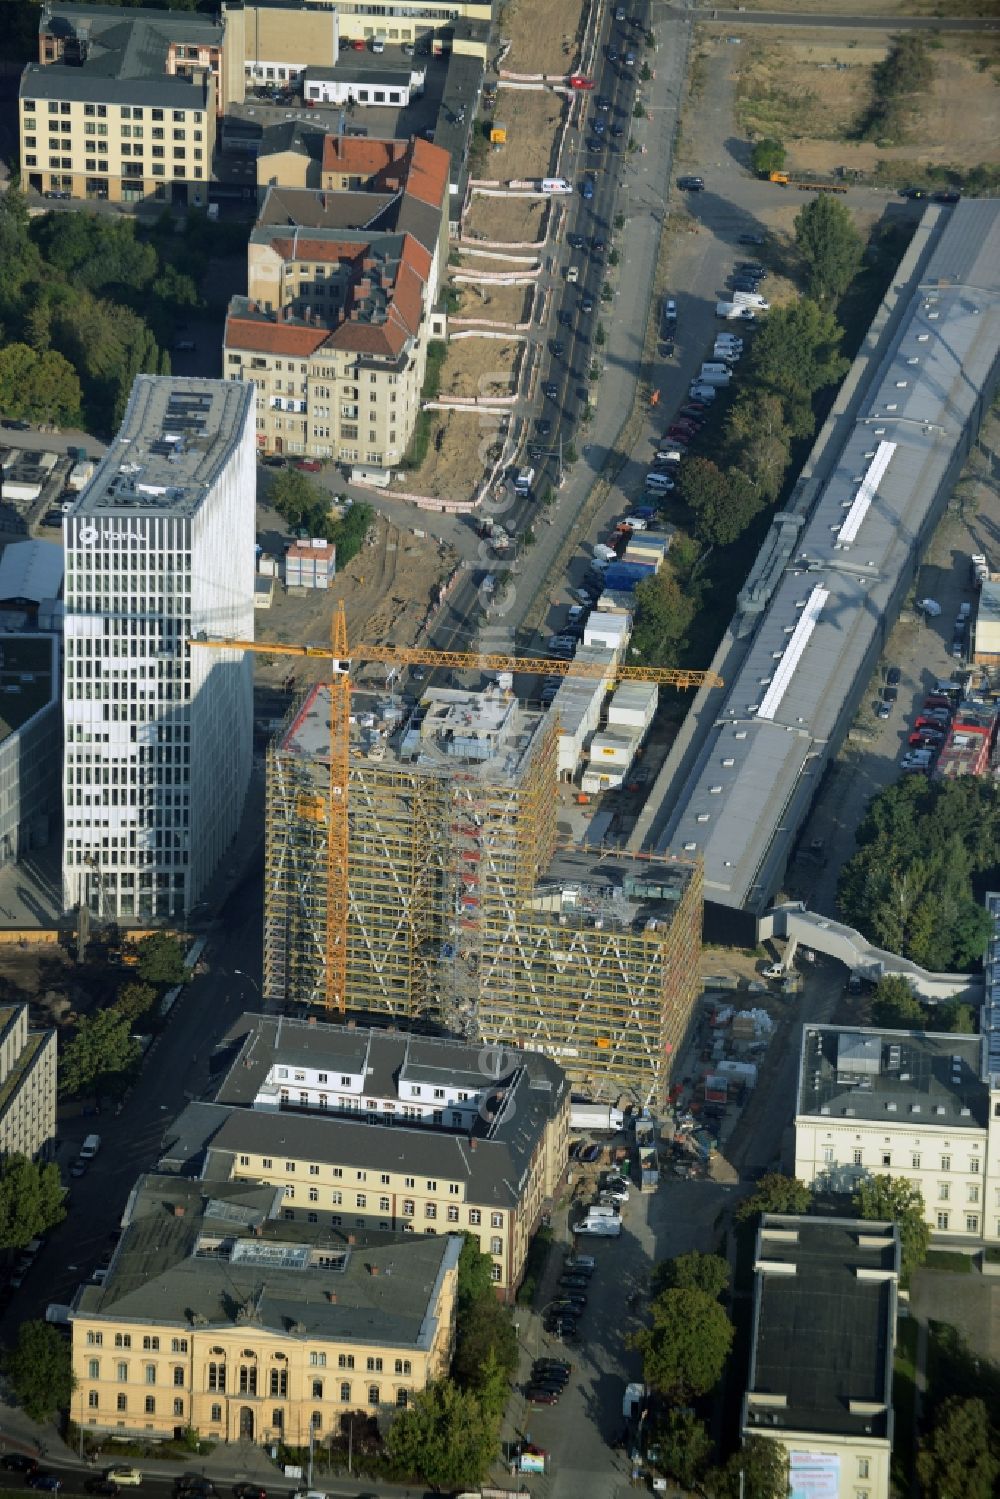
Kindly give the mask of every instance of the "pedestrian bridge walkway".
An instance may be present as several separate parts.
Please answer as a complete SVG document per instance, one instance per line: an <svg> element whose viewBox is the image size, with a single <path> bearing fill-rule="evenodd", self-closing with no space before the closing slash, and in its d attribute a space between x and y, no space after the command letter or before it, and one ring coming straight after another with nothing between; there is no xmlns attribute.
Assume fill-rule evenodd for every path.
<svg viewBox="0 0 1000 1499"><path fill-rule="evenodd" d="M800 901L774 907L760 922L759 933L761 942L771 937L786 939L789 945L783 957L783 965L790 970L797 946L821 952L842 963L865 980L874 983L887 976L900 976L908 981L917 997L933 1003L954 998L963 999L978 1006L984 1002L983 976L931 972L888 951L874 947L855 929L806 909Z"/></svg>

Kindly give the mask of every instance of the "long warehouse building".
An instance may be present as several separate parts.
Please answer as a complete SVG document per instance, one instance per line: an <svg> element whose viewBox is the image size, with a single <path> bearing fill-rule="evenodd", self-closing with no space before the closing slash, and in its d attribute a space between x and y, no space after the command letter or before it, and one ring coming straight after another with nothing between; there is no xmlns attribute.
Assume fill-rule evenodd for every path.
<svg viewBox="0 0 1000 1499"><path fill-rule="evenodd" d="M645 839L660 853L703 858L707 929L750 932L781 886L791 850L829 762L841 745L996 388L1000 374L1000 201L984 200L928 210L822 433L787 513L778 514L745 588L716 665L729 688L724 697L700 699L700 746L693 739L686 763L667 766L682 789L672 809L667 774L660 807L652 809Z"/></svg>

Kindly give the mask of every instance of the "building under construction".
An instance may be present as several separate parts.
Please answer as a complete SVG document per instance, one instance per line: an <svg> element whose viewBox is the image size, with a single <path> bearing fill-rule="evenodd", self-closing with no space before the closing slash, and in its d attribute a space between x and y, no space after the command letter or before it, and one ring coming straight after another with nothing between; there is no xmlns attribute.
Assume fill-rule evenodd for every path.
<svg viewBox="0 0 1000 1499"><path fill-rule="evenodd" d="M573 1080L596 1096L660 1102L696 996L701 919L700 870L678 863L649 864L560 849L556 715L528 708L497 686L483 692L431 688L414 708L386 699L361 712L364 696L355 693L349 785L349 902L347 992L350 1011L410 1021L432 1020L471 1039L529 1046L556 1056ZM268 750L263 994L270 1000L307 1006L325 1001L329 692L323 685L312 690Z"/></svg>

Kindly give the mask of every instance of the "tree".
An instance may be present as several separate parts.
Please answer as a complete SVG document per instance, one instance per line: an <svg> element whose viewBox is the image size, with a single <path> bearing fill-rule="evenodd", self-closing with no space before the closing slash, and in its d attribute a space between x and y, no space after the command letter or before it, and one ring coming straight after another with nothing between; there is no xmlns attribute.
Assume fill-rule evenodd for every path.
<svg viewBox="0 0 1000 1499"><path fill-rule="evenodd" d="M786 159L786 150L781 142L772 138L764 138L754 145L751 158L752 168L758 176L766 178L772 173L783 169Z"/></svg>
<svg viewBox="0 0 1000 1499"><path fill-rule="evenodd" d="M901 1281L907 1285L912 1272L923 1263L930 1243L930 1229L924 1219L925 1204L920 1189L906 1179L885 1174L861 1178L851 1202L858 1217L868 1220L895 1222L899 1226L901 1257Z"/></svg>
<svg viewBox="0 0 1000 1499"><path fill-rule="evenodd" d="M771 392L782 399L786 424L794 436L809 436L813 428L812 401L819 390L839 382L850 363L840 352L843 331L833 314L810 299L801 299L787 307L774 310L756 332L750 359L750 374L753 382L762 392Z"/></svg>
<svg viewBox="0 0 1000 1499"><path fill-rule="evenodd" d="M935 971L964 971L981 957L990 934L990 918L973 888L973 876L993 869L1000 832L1000 801L993 787L972 776L948 781L929 781L922 777L905 777L874 797L856 834L858 850L842 869L837 896L840 910L869 940Z"/></svg>
<svg viewBox="0 0 1000 1499"><path fill-rule="evenodd" d="M821 305L840 297L851 284L861 265L863 250L862 240L846 207L828 194L819 194L799 211L794 222L796 243L808 269L808 295Z"/></svg>
<svg viewBox="0 0 1000 1499"><path fill-rule="evenodd" d="M733 1341L733 1327L719 1302L702 1291L693 1289L672 1289L661 1293L651 1304L652 1325L635 1336L633 1343L643 1354L645 1381L669 1400L680 1402L708 1392L718 1381Z"/></svg>
<svg viewBox="0 0 1000 1499"><path fill-rule="evenodd" d="M697 612L698 599L682 586L675 570L669 563L655 576L638 584L634 592L636 605L635 626L631 642L632 652L649 665L672 665L676 663L684 640Z"/></svg>
<svg viewBox="0 0 1000 1499"><path fill-rule="evenodd" d="M726 420L724 438L730 464L743 470L756 485L767 504L777 500L790 460L791 433L786 423L782 399L773 393L754 391L741 392L732 403Z"/></svg>
<svg viewBox="0 0 1000 1499"><path fill-rule="evenodd" d="M694 515L699 536L712 545L729 545L740 537L763 507L764 500L756 485L739 469L722 470L709 459L695 458L682 465L680 487L681 496Z"/></svg>
<svg viewBox="0 0 1000 1499"><path fill-rule="evenodd" d="M430 1385L416 1394L410 1406L398 1414L389 1431L386 1441L386 1452L393 1471L402 1478L418 1477L431 1487L453 1491L477 1487L485 1475L495 1455L499 1440L499 1419L486 1415L477 1396L461 1390L448 1379Z"/></svg>
<svg viewBox="0 0 1000 1499"><path fill-rule="evenodd" d="M464 1236L456 1275L456 1310L460 1317L478 1303L488 1300L495 1301L491 1271L492 1259L481 1251L479 1239L468 1231Z"/></svg>
<svg viewBox="0 0 1000 1499"><path fill-rule="evenodd" d="M741 1221L746 1221L765 1213L790 1214L807 1214L812 1206L812 1192L803 1182L796 1178L786 1176L778 1172L770 1172L759 1179L756 1192L740 1204L737 1210L737 1218Z"/></svg>
<svg viewBox="0 0 1000 1499"><path fill-rule="evenodd" d="M741 1449L731 1455L724 1466L714 1474L709 1487L715 1499L786 1499L789 1491L788 1459L786 1450L781 1444L766 1437L754 1435L745 1439Z"/></svg>
<svg viewBox="0 0 1000 1499"><path fill-rule="evenodd" d="M152 985L143 983L129 983L122 986L116 998L114 1007L120 1014L131 1022L135 1021L149 1010L156 1000L156 990Z"/></svg>
<svg viewBox="0 0 1000 1499"><path fill-rule="evenodd" d="M705 1426L690 1409L675 1409L669 1411L665 1420L655 1428L654 1442L660 1452L657 1465L679 1484L688 1489L698 1488L708 1465L712 1449L712 1440Z"/></svg>
<svg viewBox="0 0 1000 1499"><path fill-rule="evenodd" d="M15 1249L22 1247L63 1220L65 1216L64 1197L59 1168L54 1164L40 1164L18 1152L4 1158L0 1164L0 1248Z"/></svg>
<svg viewBox="0 0 1000 1499"><path fill-rule="evenodd" d="M652 1280L653 1289L656 1294L669 1289L696 1289L715 1299L719 1299L728 1289L732 1277L729 1262L721 1256L694 1251L660 1262L654 1269Z"/></svg>
<svg viewBox="0 0 1000 1499"><path fill-rule="evenodd" d="M153 933L139 941L136 947L138 976L148 984L164 984L172 986L184 981L186 974L183 960L184 948L181 942L165 933Z"/></svg>
<svg viewBox="0 0 1000 1499"><path fill-rule="evenodd" d="M72 1370L71 1362L72 1352L70 1343L62 1337L56 1328L40 1320L31 1320L20 1325L15 1346L5 1357L5 1369L15 1396L26 1413L32 1420L40 1422L67 1408L76 1382Z"/></svg>
<svg viewBox="0 0 1000 1499"><path fill-rule="evenodd" d="M925 1028L934 1031L941 1031L960 1034L975 1034L976 1030L975 1017L973 1007L956 999L952 999L930 1007L925 1010Z"/></svg>
<svg viewBox="0 0 1000 1499"><path fill-rule="evenodd" d="M135 1068L141 1054L139 1044L131 1037L129 1020L112 1007L81 1020L76 1036L65 1047L60 1060L59 1075L60 1090L69 1097L87 1093L99 1096L104 1092L119 1092L127 1075Z"/></svg>
<svg viewBox="0 0 1000 1499"><path fill-rule="evenodd" d="M331 522L328 497L298 469L284 469L276 473L271 482L268 497L270 503L294 530L305 529L313 536L329 539L328 532Z"/></svg>
<svg viewBox="0 0 1000 1499"><path fill-rule="evenodd" d="M509 1311L497 1301L491 1276L491 1258L481 1252L478 1238L466 1233L459 1260L456 1289L456 1344L452 1367L453 1377L462 1389L477 1394L487 1411L502 1410L509 1392L509 1381L517 1366L517 1336Z"/></svg>
<svg viewBox="0 0 1000 1499"><path fill-rule="evenodd" d="M983 1400L950 1398L944 1402L937 1414L931 1432L921 1442L917 1457L917 1474L922 1492L940 1499L992 1499L1000 1473L996 1433L992 1429L986 1404Z"/></svg>
<svg viewBox="0 0 1000 1499"><path fill-rule="evenodd" d="M914 994L906 979L897 975L889 975L880 980L873 995L871 1011L872 1025L887 1029L923 1029L925 1020L924 1007Z"/></svg>
<svg viewBox="0 0 1000 1499"><path fill-rule="evenodd" d="M72 368L62 356L50 349L40 353L25 343L12 343L0 350L0 407L13 415L32 421L54 421L60 424L69 424L78 420L80 415L81 392L79 382ZM40 322L35 330L36 337L43 337Z"/></svg>

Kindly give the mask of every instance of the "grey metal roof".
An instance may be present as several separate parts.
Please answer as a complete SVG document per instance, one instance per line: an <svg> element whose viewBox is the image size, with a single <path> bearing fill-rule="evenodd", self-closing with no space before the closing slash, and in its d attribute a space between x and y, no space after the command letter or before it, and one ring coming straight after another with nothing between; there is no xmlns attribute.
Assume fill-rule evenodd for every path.
<svg viewBox="0 0 1000 1499"><path fill-rule="evenodd" d="M64 567L62 546L42 539L10 543L0 557L0 600L27 599L37 603L58 597L62 587ZM6 638L3 644L6 652L7 643Z"/></svg>
<svg viewBox="0 0 1000 1499"><path fill-rule="evenodd" d="M484 64L481 58L459 53L453 50L450 55L442 96L441 105L435 124L434 143L448 151L451 159L449 178L451 195L462 195L467 175L468 149L483 81Z"/></svg>
<svg viewBox="0 0 1000 1499"><path fill-rule="evenodd" d="M61 4L46 0L40 11L39 32L57 37L79 35L84 29L89 39L109 45L124 30L141 27L157 32L166 41L200 43L204 45L222 45L225 30L217 18L194 11L171 11L159 9L77 4Z"/></svg>
<svg viewBox="0 0 1000 1499"><path fill-rule="evenodd" d="M764 1214L757 1241L751 1369L744 1409L744 1428L779 1435L784 1431L891 1440L894 1330L900 1253L897 1227L891 1223Z"/></svg>
<svg viewBox="0 0 1000 1499"><path fill-rule="evenodd" d="M960 204L932 229L919 284L882 356L856 366L865 392L846 440L796 539L746 655L694 765L658 847L705 856L705 899L729 906L757 909L774 894L765 862L790 844L828 758L843 731L845 707L858 699L870 660L899 604L916 555L926 544L937 506L956 476L956 465L979 424L982 398L995 384L1000 331L1000 202L981 200ZM875 465L885 469L869 493L863 481ZM800 625L811 601L816 617L811 629ZM790 816L788 807L793 794L800 800Z"/></svg>
<svg viewBox="0 0 1000 1499"><path fill-rule="evenodd" d="M241 437L254 402L253 387L247 382L143 375L136 377L122 424L68 521L77 530L92 517L114 514L138 515L159 514L191 515L197 510Z"/></svg>
<svg viewBox="0 0 1000 1499"><path fill-rule="evenodd" d="M835 1119L854 1118L917 1129L927 1127L982 1130L986 1126L989 1109L988 1089L981 1076L981 1046L979 1037L945 1033L880 1030L819 1025L804 1029L798 1085L797 1115Z"/></svg>
<svg viewBox="0 0 1000 1499"><path fill-rule="evenodd" d="M221 1180L229 1175L228 1156L249 1152L397 1172L404 1167L415 1174L465 1183L470 1204L513 1205L519 1198L521 1180L548 1124L562 1106L567 1090L566 1076L556 1062L536 1052L464 1046L453 1041L378 1030L367 1031L245 1014L227 1040L239 1048L212 1104L191 1104L168 1131L160 1165L184 1172L201 1169ZM304 1065L329 1069L365 1066L367 1096L397 1097L400 1075L412 1080L425 1077L488 1093L472 1128L459 1131L398 1116L374 1124L354 1117L288 1107L279 1113L252 1109L258 1091L275 1065L294 1065L296 1060Z"/></svg>
<svg viewBox="0 0 1000 1499"><path fill-rule="evenodd" d="M23 71L19 91L19 98L138 105L186 110L208 110L210 103L211 91L208 83L180 76L165 75L155 71L124 76L109 75L102 70L73 67L57 64L43 66L29 62Z"/></svg>
<svg viewBox="0 0 1000 1499"><path fill-rule="evenodd" d="M130 1199L127 1224L103 1286L86 1286L76 1305L77 1314L145 1321L153 1325L227 1327L242 1324L290 1337L347 1340L375 1346L406 1346L429 1350L436 1326L435 1312L442 1275L459 1258L461 1238L451 1235L409 1235L362 1247L346 1242L343 1236L315 1225L289 1224L279 1218L281 1190L249 1183L192 1183L177 1177L150 1175L140 1178Z"/></svg>
<svg viewBox="0 0 1000 1499"><path fill-rule="evenodd" d="M441 226L440 214L435 207L421 202L411 193L379 193L360 190L339 192L292 188L270 185L250 239L258 243L268 242L280 230L285 234L297 227L345 241L354 232L359 244L371 244L382 250L381 237L398 236L409 233L433 256L436 249ZM398 254L398 239L393 242Z"/></svg>

